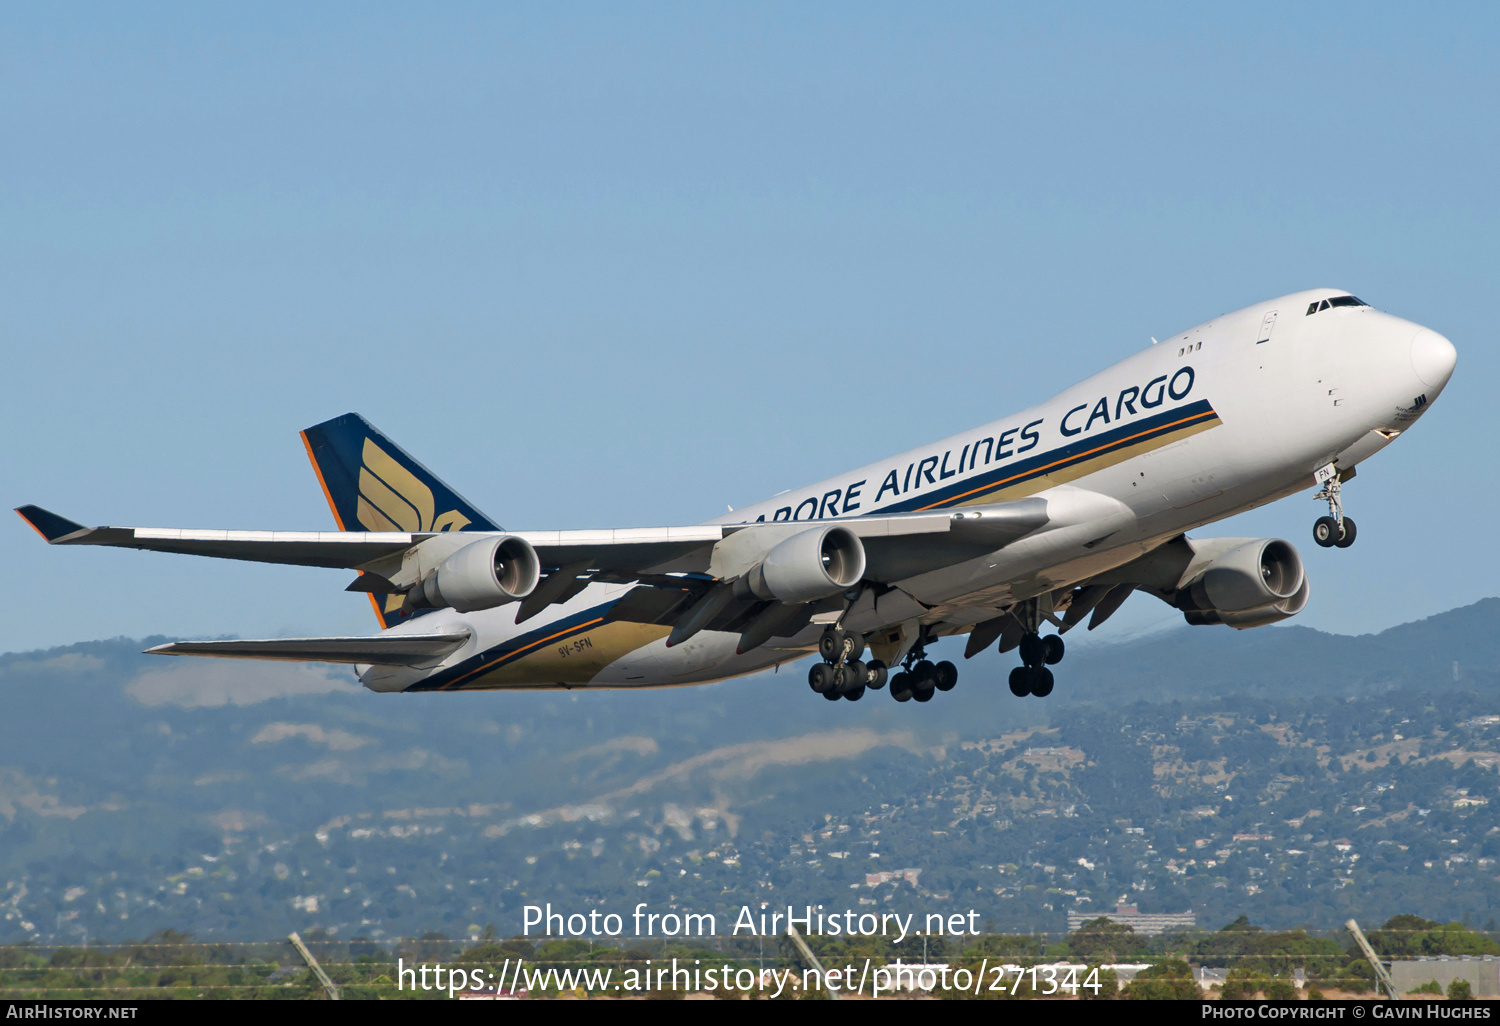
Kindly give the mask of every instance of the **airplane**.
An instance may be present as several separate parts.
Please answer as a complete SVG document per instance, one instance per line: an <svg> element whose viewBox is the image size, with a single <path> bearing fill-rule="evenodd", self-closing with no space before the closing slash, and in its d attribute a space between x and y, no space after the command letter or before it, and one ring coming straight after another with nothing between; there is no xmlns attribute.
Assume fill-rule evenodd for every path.
<svg viewBox="0 0 1500 1026"><path fill-rule="evenodd" d="M1313 487L1328 510L1312 527L1318 546L1348 548L1356 538L1356 522L1343 511L1342 488L1362 463L1410 429L1440 395L1456 366L1455 346L1434 330L1377 310L1345 291L1317 288L1237 310L1150 346L1030 409L694 525L661 528L548 531L506 531L356 413L306 428L301 437L339 530L334 533L87 527L33 505L16 510L51 544L109 546L358 571L346 590L367 593L383 630L372 636L173 642L150 653L353 664L364 687L379 692L686 686L727 679L817 655L807 676L811 690L828 700L857 700L888 683L895 700L925 702L958 682L956 665L927 652L941 638L967 634L964 656L1019 650L1008 684L1015 697L1050 695L1067 632L1085 620L1094 630L1138 590L1181 610L1187 623L1247 629L1284 620L1306 607L1311 587L1298 551L1284 539L1189 538L1185 532Z"/></svg>

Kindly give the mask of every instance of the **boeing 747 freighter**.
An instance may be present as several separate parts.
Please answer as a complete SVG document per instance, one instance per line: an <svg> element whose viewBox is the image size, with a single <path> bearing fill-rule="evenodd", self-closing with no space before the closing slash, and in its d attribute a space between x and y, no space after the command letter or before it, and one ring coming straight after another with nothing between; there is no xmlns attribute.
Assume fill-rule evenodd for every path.
<svg viewBox="0 0 1500 1026"><path fill-rule="evenodd" d="M830 700L855 700L888 684L895 700L925 702L956 685L957 667L927 657L936 639L967 634L966 658L992 648L1020 655L1008 681L1015 696L1051 694L1067 631L1086 620L1096 628L1138 590L1180 609L1189 624L1252 628L1295 616L1309 601L1310 585L1297 549L1282 539L1187 537L1187 531L1310 488L1328 507L1311 532L1317 545L1348 547L1357 535L1340 493L1357 466L1406 433L1441 394L1456 365L1454 346L1439 333L1375 309L1346 292L1319 288L1247 307L1153 345L1032 408L693 526L575 531L506 531L355 413L304 430L303 441L339 528L338 532L257 532L84 526L32 505L17 511L52 544L115 546L358 571L347 590L368 593L383 630L367 637L172 642L153 653L352 663L365 686L377 692L681 686L747 674L817 653L808 675L810 689Z"/></svg>

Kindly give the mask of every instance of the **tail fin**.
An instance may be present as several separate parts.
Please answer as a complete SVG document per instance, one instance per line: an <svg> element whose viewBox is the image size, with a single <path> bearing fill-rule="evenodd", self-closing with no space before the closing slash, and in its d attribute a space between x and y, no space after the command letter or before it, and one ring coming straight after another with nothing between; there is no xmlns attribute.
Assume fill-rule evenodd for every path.
<svg viewBox="0 0 1500 1026"><path fill-rule="evenodd" d="M497 531L501 528L358 414L349 413L303 430L301 436L340 531L394 531L414 533L466 530ZM405 618L400 612L401 595L386 596L383 607L380 596L370 595L383 628Z"/></svg>

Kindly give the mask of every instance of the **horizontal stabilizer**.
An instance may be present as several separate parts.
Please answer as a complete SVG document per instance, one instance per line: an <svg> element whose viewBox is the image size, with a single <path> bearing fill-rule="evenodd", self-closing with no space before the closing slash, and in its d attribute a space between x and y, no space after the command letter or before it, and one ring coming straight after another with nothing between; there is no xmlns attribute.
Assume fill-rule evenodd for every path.
<svg viewBox="0 0 1500 1026"><path fill-rule="evenodd" d="M174 642L145 650L151 654L261 659L282 661L396 665L418 665L436 662L465 643L471 636L465 632L435 634L415 634L287 639Z"/></svg>

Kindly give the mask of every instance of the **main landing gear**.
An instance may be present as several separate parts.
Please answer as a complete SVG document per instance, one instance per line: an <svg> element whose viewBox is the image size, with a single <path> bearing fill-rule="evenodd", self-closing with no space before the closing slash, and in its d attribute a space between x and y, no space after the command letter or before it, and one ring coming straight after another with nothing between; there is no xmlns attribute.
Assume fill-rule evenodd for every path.
<svg viewBox="0 0 1500 1026"><path fill-rule="evenodd" d="M863 637L859 634L847 632L835 625L829 625L819 639L819 652L823 660L810 668L808 679L810 688L831 702L841 699L857 702L867 690L878 690L884 687L887 679L887 667L879 659L864 663L859 660L865 649Z"/></svg>
<svg viewBox="0 0 1500 1026"><path fill-rule="evenodd" d="M1043 698L1051 694L1054 687L1054 677L1048 666L1060 662L1065 652L1065 646L1061 637L1057 635L1042 637L1033 631L1023 635L1019 647L1023 665L1012 670L1009 676L1009 686L1012 694L1018 697L1033 696Z"/></svg>
<svg viewBox="0 0 1500 1026"><path fill-rule="evenodd" d="M891 678L891 696L898 702L916 701L923 703L930 701L937 691L950 691L957 684L958 670L954 664L945 660L934 663L926 658L925 637L921 637L908 653L903 661L903 669Z"/></svg>
<svg viewBox="0 0 1500 1026"><path fill-rule="evenodd" d="M1315 495L1313 499L1327 501L1330 515L1317 518L1314 524L1313 533L1315 542L1321 547L1334 547L1347 548L1355 541L1357 529L1354 520L1343 514L1341 502L1341 478L1331 463L1315 471L1315 478L1322 483L1322 490ZM1353 476L1352 468L1347 476Z"/></svg>
<svg viewBox="0 0 1500 1026"><path fill-rule="evenodd" d="M1059 664L1065 653L1065 644L1059 635L1040 636L1039 629L1048 620L1055 622L1055 617L1043 609L1040 599L1032 599L1017 604L1010 614L1023 631L1018 646L1023 665L1012 670L1008 681L1011 692L1017 697L1033 696L1043 698L1052 693L1055 681L1049 666ZM1008 650L1003 634L1000 651Z"/></svg>

